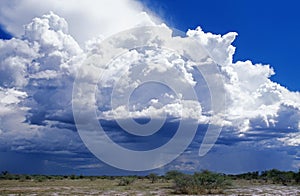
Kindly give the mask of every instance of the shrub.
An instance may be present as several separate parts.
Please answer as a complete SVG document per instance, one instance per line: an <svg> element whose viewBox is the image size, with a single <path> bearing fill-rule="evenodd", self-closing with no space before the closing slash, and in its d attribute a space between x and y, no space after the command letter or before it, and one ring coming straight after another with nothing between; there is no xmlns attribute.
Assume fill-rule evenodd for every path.
<svg viewBox="0 0 300 196"><path fill-rule="evenodd" d="M165 175L164 177L168 180L174 179L173 180L178 177L184 174L180 172L175 170L170 170L172 171L168 171Z"/></svg>
<svg viewBox="0 0 300 196"><path fill-rule="evenodd" d="M94 181L98 178L94 176L90 176L88 177L90 181Z"/></svg>
<svg viewBox="0 0 300 196"><path fill-rule="evenodd" d="M34 180L38 182L43 182L47 180L47 178L46 177L41 175L38 175L34 177Z"/></svg>
<svg viewBox="0 0 300 196"><path fill-rule="evenodd" d="M29 175L25 175L25 179L27 180L31 180L33 178Z"/></svg>
<svg viewBox="0 0 300 196"><path fill-rule="evenodd" d="M150 173L147 177L149 177L147 178L151 180L151 183L153 183L157 181L159 177L158 175L154 173Z"/></svg>
<svg viewBox="0 0 300 196"><path fill-rule="evenodd" d="M133 177L122 177L119 182L118 185L121 186L126 186L132 184L135 180L135 178Z"/></svg>
<svg viewBox="0 0 300 196"><path fill-rule="evenodd" d="M194 177L190 175L185 174L181 174L183 175L178 176L174 179L175 185L175 190L177 193L186 194L197 194L198 192L198 190L196 190L196 185Z"/></svg>
<svg viewBox="0 0 300 196"><path fill-rule="evenodd" d="M294 173L294 177L293 177L295 181L295 183L300 184L300 168L298 172L299 173Z"/></svg>
<svg viewBox="0 0 300 196"><path fill-rule="evenodd" d="M216 173L214 173L206 170L201 172L196 173L193 175L189 175L185 174L177 175L174 180L175 184L175 189L177 193L186 194L201 194L206 193L204 194L211 193L223 193L223 189L228 186L230 185L229 178L224 175Z"/></svg>

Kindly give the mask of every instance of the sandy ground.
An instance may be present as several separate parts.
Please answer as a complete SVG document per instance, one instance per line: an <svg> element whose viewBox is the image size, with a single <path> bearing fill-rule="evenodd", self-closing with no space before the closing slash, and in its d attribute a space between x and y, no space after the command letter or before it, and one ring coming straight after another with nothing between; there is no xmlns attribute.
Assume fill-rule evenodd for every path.
<svg viewBox="0 0 300 196"><path fill-rule="evenodd" d="M159 182L153 184L146 180L139 180L128 186L118 186L118 180L107 180L99 179L92 181L86 179L81 180L58 180L41 182L27 181L22 182L11 180L0 181L0 195L7 195L11 196L26 195L34 196L41 195L45 196L68 195L115 195L122 196L137 195L141 196L160 195L174 195L172 188L172 183L168 182ZM264 185L243 185L239 187L235 186L226 190L223 195L232 195L236 196L249 195L260 195L269 196L274 195L295 196L300 195L300 186Z"/></svg>
<svg viewBox="0 0 300 196"><path fill-rule="evenodd" d="M242 186L244 187L230 189L227 191L228 195L254 195L273 196L277 195L288 196L300 196L300 186L292 186L272 185L258 185L252 186L254 185L250 185L248 186Z"/></svg>

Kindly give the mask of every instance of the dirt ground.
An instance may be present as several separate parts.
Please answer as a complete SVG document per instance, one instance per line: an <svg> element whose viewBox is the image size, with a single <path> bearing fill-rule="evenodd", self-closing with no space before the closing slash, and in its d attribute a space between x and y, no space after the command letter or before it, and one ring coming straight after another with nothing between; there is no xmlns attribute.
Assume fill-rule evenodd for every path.
<svg viewBox="0 0 300 196"><path fill-rule="evenodd" d="M143 179L137 179L134 183L127 186L118 186L119 180L97 179L96 180L82 179L74 180L67 179L63 180L48 180L41 182L26 180L27 181L7 180L0 180L0 195L7 195L11 196L24 195L29 195L33 196L38 195L49 195L53 196L58 195L116 195L120 196L135 195L150 195L175 195L172 186L173 186L172 182L167 182L159 181L155 183L151 183L149 180ZM224 190L224 195L265 195L263 196L272 195L281 195L300 196L300 186L263 185L246 185L244 184L234 183L231 188Z"/></svg>

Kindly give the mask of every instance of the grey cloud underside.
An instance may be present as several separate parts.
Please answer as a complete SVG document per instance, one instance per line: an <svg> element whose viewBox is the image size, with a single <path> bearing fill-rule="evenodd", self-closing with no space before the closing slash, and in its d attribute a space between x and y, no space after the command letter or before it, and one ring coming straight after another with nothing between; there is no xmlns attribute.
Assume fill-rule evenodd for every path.
<svg viewBox="0 0 300 196"><path fill-rule="evenodd" d="M75 128L72 111L72 93L73 83L78 70L88 55L101 53L101 39L97 38L88 41L85 48L79 45L68 31L68 22L55 14L51 13L35 19L26 26L20 38L14 38L10 40L0 40L0 148L24 152L36 151L47 152L76 153L86 150L80 140ZM232 62L235 48L231 45L237 33L229 33L222 36L203 32L200 27L195 30L189 30L186 35L200 42L220 67L225 87L227 100L226 105L227 111L214 117L209 115L210 102L203 99L199 105L192 102L185 102L188 111L185 116L175 113L181 106L173 93L159 94L160 98L142 97L142 93L137 91L135 95L136 99L131 102L136 111L128 111L133 117L142 118L152 115L160 116L163 112L175 120L181 117L198 119L203 129L207 123L220 124L224 126L216 146L244 145L248 146L255 143L255 148L259 149L264 148L277 149L281 147L295 157L299 156L297 148L300 143L300 92L292 92L270 80L270 76L275 73L269 65L255 64L249 61L241 62ZM102 120L109 122L113 116L119 118L124 118L125 108L120 101L117 110L112 110L109 98L112 86L121 72L124 77L120 91L136 85L133 80L129 83L133 73L140 70L134 68L125 70L132 61L140 62L146 55L156 59L158 63L149 68L145 73L153 71L162 72L167 68L180 70L178 84L187 85L193 85L203 90L199 79L193 72L193 64L180 56L173 55L167 52L159 51L154 48L146 52L137 50L127 51L121 62L113 62L110 66L102 68L109 78L103 79L104 83L98 85L98 92L97 97L87 97L87 101L95 98L99 108L98 114ZM113 127L110 131L114 134L115 139L133 148L140 143L133 137L121 135L113 125L115 123L108 123L107 128ZM92 83L99 75L87 69L85 80L86 84ZM120 46L134 40L130 36L122 38L113 44ZM190 146L194 149L198 148L203 132L198 130L200 138ZM171 78L179 75L167 75ZM182 44L183 48L188 46ZM146 34L142 36L151 36Z"/></svg>

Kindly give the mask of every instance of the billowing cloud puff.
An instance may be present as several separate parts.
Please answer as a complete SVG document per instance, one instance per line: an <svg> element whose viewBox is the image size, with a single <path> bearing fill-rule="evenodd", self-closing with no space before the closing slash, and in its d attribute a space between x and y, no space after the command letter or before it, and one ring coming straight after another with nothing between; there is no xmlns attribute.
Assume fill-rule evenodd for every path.
<svg viewBox="0 0 300 196"><path fill-rule="evenodd" d="M200 27L195 30L189 30L186 37L172 37L172 31L164 25L157 26L165 28L167 33L153 38L151 33L143 32L137 35L126 34L111 42L105 42L99 33L108 33L98 30L98 26L93 29L85 29L85 25L81 23L74 29L74 19L71 12L66 14L66 20L51 12L41 17L33 19L25 28L22 34L18 27L7 23L8 29L21 36L8 40L0 40L0 138L1 146L18 150L31 150L39 146L41 150L49 151L48 147L55 152L65 152L66 148L70 151L81 147L74 123L72 111L72 90L76 74L80 71L80 79L84 87L81 93L87 96L83 99L77 100L86 108L92 108L96 105L98 118L102 120L123 119L128 117L137 118L159 118L166 117L177 120L181 118L192 119L201 124L213 124L224 125L220 143L228 141L239 142L258 140L257 145L263 146L270 143L283 146L299 146L300 116L300 92L292 92L269 79L275 72L269 65L254 64L250 61L233 62L235 47L231 45L237 34L232 32L222 36L203 32ZM205 68L215 64L220 69L218 74L213 73L212 77L220 78L223 83L225 92L220 92L220 96L226 94L226 111L220 111L216 117L211 110L210 102L206 100L209 96L207 89L197 67ZM111 53L121 54L117 58L113 59L106 66L98 65L99 60ZM169 42L180 47L179 54L171 50L160 48L167 39L175 42ZM4 4L13 10L22 10L21 5L30 6L33 1L24 1L18 6L13 2ZM197 48L192 47L194 42L201 45L212 58L198 53ZM127 45L138 44L146 40L148 45L144 47L128 49ZM187 89L193 89L200 100L193 100L193 94ZM86 46L80 46L73 36L82 41L86 41ZM130 19L132 25L141 24L134 19ZM55 150L49 147L54 143L59 144ZM128 15L132 17L139 13L135 11ZM167 85L173 83L179 91ZM16 16L11 20L23 22ZM148 18L146 24L155 24ZM83 28L83 34L79 33L78 27ZM124 30L121 26L113 31ZM1 12L7 18L8 12ZM42 6L38 13L46 9ZM92 35L96 37L87 41ZM164 83L155 81L163 79ZM91 15L97 11L92 9ZM134 36L142 36L141 40ZM66 23L70 18L71 24ZM43 142L43 149L39 142ZM77 7L82 4L73 4ZM197 59L197 55L202 56Z"/></svg>
<svg viewBox="0 0 300 196"><path fill-rule="evenodd" d="M6 87L22 87L28 84L27 74L28 68L31 64L32 59L38 55L36 46L32 46L27 42L22 40L14 39L9 40L0 40L1 69L0 76L0 80L1 86Z"/></svg>
<svg viewBox="0 0 300 196"><path fill-rule="evenodd" d="M229 33L225 35L214 35L210 33L204 33L199 27L195 30L188 30L187 35L195 37L201 42L215 61L220 64L224 75L227 99L227 118L232 124L232 126L238 128L239 131L243 132L251 129L262 128L290 129L299 130L300 109L299 104L300 96L299 92L291 92L280 85L270 80L270 77L275 74L273 69L268 65L254 64L250 61L240 62L242 61L232 62L232 58L234 54L235 49L231 44L234 40L236 33Z"/></svg>
<svg viewBox="0 0 300 196"><path fill-rule="evenodd" d="M9 143L9 141L17 144L24 139L29 140L34 144L28 145L33 149L39 140L43 140L53 134L49 130L57 130L53 133L62 134L74 131L74 126L72 125L71 104L72 80L75 76L76 64L81 57L82 51L77 43L68 33L66 21L55 14L51 13L40 18L35 18L32 22L25 26L25 32L21 39L14 38L10 40L1 40L0 50L1 60L0 71L1 77L0 81L1 85L1 99L0 106L2 111L0 115L1 122L0 126L2 137L2 142ZM66 130L61 133L57 132L59 130ZM8 145L12 148L19 149L17 146L15 147ZM45 135L46 131L51 135ZM76 138L78 136L71 134Z"/></svg>

